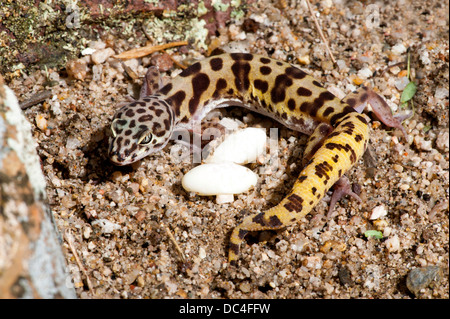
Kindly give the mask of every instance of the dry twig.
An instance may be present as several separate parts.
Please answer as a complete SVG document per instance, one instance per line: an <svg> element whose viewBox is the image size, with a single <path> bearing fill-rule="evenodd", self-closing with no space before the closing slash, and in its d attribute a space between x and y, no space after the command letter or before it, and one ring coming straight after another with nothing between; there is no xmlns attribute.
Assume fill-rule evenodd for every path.
<svg viewBox="0 0 450 319"><path fill-rule="evenodd" d="M175 246L175 247L181 258L184 263L186 260L184 254L180 248L172 233L168 227L161 221L160 223L161 227L165 230L169 238Z"/></svg>
<svg viewBox="0 0 450 319"><path fill-rule="evenodd" d="M188 41L177 41L179 42L174 42L161 45L152 46L152 45L147 46L133 49L126 51L114 56L115 58L124 59L138 58L146 56L152 53L170 48L178 46L188 45Z"/></svg>
<svg viewBox="0 0 450 319"><path fill-rule="evenodd" d="M46 90L37 93L30 97L30 98L19 103L21 109L23 110L28 108L39 103L44 101L52 96L52 92L50 90Z"/></svg>
<svg viewBox="0 0 450 319"><path fill-rule="evenodd" d="M306 0L311 16L315 23L317 29L322 40L326 47L326 49L329 54L331 59L334 64L336 63L334 56L331 51L329 47L328 42L323 33L317 19L316 18L313 11L310 3L309 0Z"/></svg>
<svg viewBox="0 0 450 319"><path fill-rule="evenodd" d="M64 237L68 243L69 247L72 252L79 267L85 276L88 287L91 293L94 294L92 284L86 270L83 266L80 260L73 244L73 237L69 230L66 230Z"/></svg>

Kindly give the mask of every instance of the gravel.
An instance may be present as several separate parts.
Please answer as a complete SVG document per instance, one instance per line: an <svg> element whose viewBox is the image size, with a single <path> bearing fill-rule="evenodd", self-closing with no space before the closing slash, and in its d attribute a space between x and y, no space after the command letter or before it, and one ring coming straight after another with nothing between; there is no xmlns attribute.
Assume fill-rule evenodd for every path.
<svg viewBox="0 0 450 319"><path fill-rule="evenodd" d="M248 165L259 177L258 184L247 193L235 196L235 202L217 205L212 197L201 197L183 190L180 179L194 166L188 161L176 162L170 155L170 147L131 166L115 168L106 158L110 122L119 102L138 91L140 80L133 81L125 74L123 64L111 55L146 43L145 35L138 31L134 39L122 39L120 29L99 36L109 41L98 40L68 69L69 77L54 70L38 71L12 79L8 84L22 101L47 88L52 91L52 98L23 111L32 125L47 182L47 192L57 224L61 232L70 229L74 237L74 244L93 286L92 292L65 242L66 257L79 298L448 298L448 191L449 187L448 104L448 1L397 1L375 6L380 18L380 24L370 28L365 25L368 7L358 0L347 6L344 1L314 1L313 7L338 63L333 67L303 2L263 1L250 3L244 17L224 27L210 45L226 47L234 43L248 51L295 63L329 87L347 94L361 84L372 86L396 109L400 103L399 76L406 67L406 47L411 53L411 71L419 88L414 98L415 115L404 123L409 141L404 140L399 131L387 129L376 120L372 122L371 144L378 163L371 176L361 160L347 175L351 181L362 186L362 203L347 198L340 201L331 220L325 221L329 195L297 225L276 232L260 232L247 237L240 259L241 266L232 271L227 265L227 247L230 232L246 215L275 206L289 191L301 168L301 155L306 142L305 136L282 127L268 119L238 108L222 110L218 115L236 118L252 127L280 127L278 156L266 158L262 163ZM434 284L413 289L414 295L400 285L413 268L440 267L444 274ZM185 47L167 50L178 62L188 64L207 55L203 49ZM129 63L138 77L143 77L151 59L143 58ZM363 232L382 226L384 239L366 238ZM181 70L175 66L161 75L163 82ZM370 218L374 209L381 206L387 211L374 220ZM174 236L172 241L161 221ZM184 255L184 260L173 242L179 246ZM48 76L52 77L52 86L48 87Z"/></svg>

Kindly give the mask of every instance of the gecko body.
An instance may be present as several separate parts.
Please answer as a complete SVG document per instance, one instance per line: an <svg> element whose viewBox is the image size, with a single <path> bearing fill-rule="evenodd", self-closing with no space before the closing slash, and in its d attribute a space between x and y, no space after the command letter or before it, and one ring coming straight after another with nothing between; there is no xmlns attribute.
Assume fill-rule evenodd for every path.
<svg viewBox="0 0 450 319"><path fill-rule="evenodd" d="M298 222L302 217L309 213L335 183L346 184L343 176L358 160L365 151L369 138L368 118L361 113L368 101L377 115L387 126L400 128L405 133L399 119L392 116L390 109L384 100L372 91L364 88L359 92L351 94L345 100L340 100L327 90L315 79L293 65L262 56L244 53L232 53L211 57L195 63L183 71L155 93L141 98L128 104L117 111L111 125L113 136L109 150L110 159L117 165L127 165L161 149L167 144L174 130L179 129L193 129L211 109L232 105L239 105L272 118L289 128L310 135L306 148L304 166L291 191L278 205L266 211L249 215L233 231L230 238L229 260L231 264L235 264L238 258L240 245L249 231L257 231L269 229L279 229ZM353 194L347 190L340 194Z"/></svg>

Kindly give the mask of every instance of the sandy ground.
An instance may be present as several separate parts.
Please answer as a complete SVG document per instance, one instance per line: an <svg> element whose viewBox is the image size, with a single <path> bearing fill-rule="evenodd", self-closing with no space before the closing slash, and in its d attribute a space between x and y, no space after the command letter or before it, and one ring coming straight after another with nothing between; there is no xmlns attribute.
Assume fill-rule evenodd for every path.
<svg viewBox="0 0 450 319"><path fill-rule="evenodd" d="M265 167L256 187L229 204L217 205L212 197L202 197L187 193L181 186L181 177L194 166L188 161L179 163L170 155L171 147L128 167L115 167L106 157L110 123L118 102L135 93L141 82L125 75L121 62L111 57L97 65L88 60L87 72L82 81L68 77L63 71L43 70L11 80L8 84L22 101L45 89L51 90L52 98L26 109L25 114L34 127L33 135L39 145L38 151L48 184L48 195L59 229L66 237L64 246L68 264L79 298L448 298L448 197L449 182L448 69L449 60L448 23L448 1L397 1L387 6L356 1L317 1L313 6L337 63L331 62L304 2L263 0L247 7L242 18L234 20L215 37L209 37L206 42L208 49L223 47L261 54L296 64L319 80L336 95L344 95L363 84L375 88L388 102L396 113L405 111L399 108L401 93L407 82L406 74L407 48L411 54L411 73L418 87L414 100L415 114L404 123L408 133L408 141L404 140L398 130L387 129L377 121L372 122L371 144L376 164L367 166L362 159L347 175L352 182L361 185L362 204L348 198L340 201L331 220L325 221L329 195L300 223L277 232L260 232L247 237L237 269L229 269L227 262L228 239L231 231L247 214L269 208L278 203L289 190L301 168L300 163L306 137L283 127L261 116L239 108L226 109L214 116L239 119L246 126L276 127L280 129L278 166L271 166L270 162L248 166L257 173ZM100 50L106 44L117 53L144 45L148 39L135 23L135 38L124 37L121 28L99 34L99 39L89 45ZM412 269L439 265L442 275L414 295L406 288L406 276ZM187 64L208 55L206 51L193 46L167 50L177 61ZM156 53L153 58L133 59L127 64L139 77L151 63L168 61ZM163 82L180 72L180 68L170 64L162 73ZM364 232L377 229L383 231L383 239L365 238ZM81 270L67 242L70 237L86 273ZM375 208L386 212L376 219L370 219ZM187 259L183 262L169 231Z"/></svg>

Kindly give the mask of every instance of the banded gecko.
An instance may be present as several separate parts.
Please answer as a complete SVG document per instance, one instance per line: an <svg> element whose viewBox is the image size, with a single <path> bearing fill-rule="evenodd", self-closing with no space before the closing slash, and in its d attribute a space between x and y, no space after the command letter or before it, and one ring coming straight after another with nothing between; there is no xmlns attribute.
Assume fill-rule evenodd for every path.
<svg viewBox="0 0 450 319"><path fill-rule="evenodd" d="M278 205L266 211L249 215L234 229L230 237L229 264L236 264L241 244L248 232L282 228L294 224L311 211L329 189L336 183L331 206L343 195L348 194L358 198L350 189L348 180L343 176L358 160L366 149L369 138L368 117L361 113L368 103L372 106L372 110L383 123L390 127L399 128L406 137L406 133L401 124L402 118L393 116L387 103L371 89L363 88L340 100L313 78L291 64L262 56L244 53L232 53L209 57L190 66L153 94L149 93L155 88L154 79L158 74L153 69L148 71L139 100L135 100L119 109L114 116L111 127L113 136L109 149L109 155L112 162L118 165L126 165L134 162L165 147L174 130L182 128L192 130L208 112L216 108L232 105L239 105L272 118L289 128L310 135L305 152L304 166L291 191Z"/></svg>

